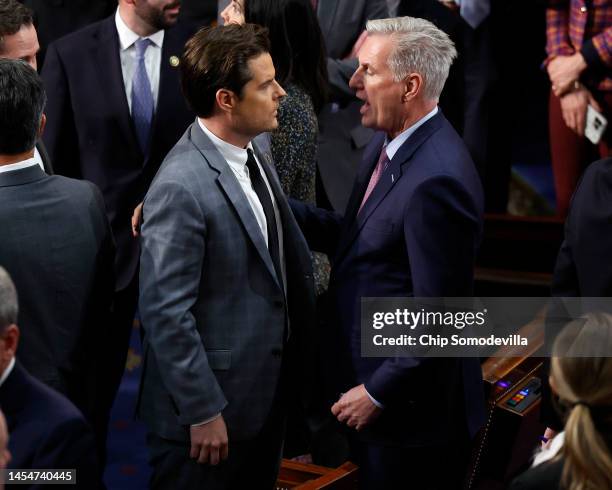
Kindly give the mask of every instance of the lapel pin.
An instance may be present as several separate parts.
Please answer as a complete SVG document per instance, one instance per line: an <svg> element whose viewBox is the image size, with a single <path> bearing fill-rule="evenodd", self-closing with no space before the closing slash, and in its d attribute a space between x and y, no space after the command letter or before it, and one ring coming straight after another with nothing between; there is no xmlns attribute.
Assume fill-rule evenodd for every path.
<svg viewBox="0 0 612 490"><path fill-rule="evenodd" d="M392 183L394 183L394 174L392 174L391 177Z"/></svg>
<svg viewBox="0 0 612 490"><path fill-rule="evenodd" d="M179 66L180 62L179 58L176 56L174 55L169 58L169 62L172 67L175 68Z"/></svg>

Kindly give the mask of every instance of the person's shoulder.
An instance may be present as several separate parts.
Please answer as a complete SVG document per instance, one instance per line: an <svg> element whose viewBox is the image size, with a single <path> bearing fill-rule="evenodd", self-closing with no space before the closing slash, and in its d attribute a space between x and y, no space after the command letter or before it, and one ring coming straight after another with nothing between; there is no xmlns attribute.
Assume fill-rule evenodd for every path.
<svg viewBox="0 0 612 490"><path fill-rule="evenodd" d="M55 188L57 192L64 193L69 197L73 199L91 198L92 196L96 196L100 192L96 185L89 181L54 174L46 177L49 184Z"/></svg>
<svg viewBox="0 0 612 490"><path fill-rule="evenodd" d="M556 490L560 488L560 484L563 467L563 460L559 459L545 462L541 464L531 468L513 480L508 490Z"/></svg>
<svg viewBox="0 0 612 490"><path fill-rule="evenodd" d="M192 124L165 157L159 169L153 182L152 186L158 185L163 182L172 181L176 183L180 183L187 187L195 185L204 175L209 167L206 164L210 151L217 151L210 148L201 148L193 141L192 137L194 131L198 131L196 124Z"/></svg>
<svg viewBox="0 0 612 490"><path fill-rule="evenodd" d="M588 185L592 184L595 185L608 187L612 186L612 157L608 157L594 162L587 167L582 178L582 182Z"/></svg>
<svg viewBox="0 0 612 490"><path fill-rule="evenodd" d="M574 216L580 215L582 221L580 226L592 226L593 221L597 221L608 222L612 208L610 204L612 201L612 158L604 158L589 165L585 171L578 184L575 192L572 198L571 205L570 214Z"/></svg>
<svg viewBox="0 0 612 490"><path fill-rule="evenodd" d="M22 369L19 375L19 396L23 397L23 411L20 417L21 420L37 420L41 423L39 431L42 436L45 431L53 430L57 426L63 426L67 424L75 424L84 428L87 427L84 417L76 407L66 398L26 372ZM44 417L40 416L44 413Z"/></svg>
<svg viewBox="0 0 612 490"><path fill-rule="evenodd" d="M49 47L67 55L71 55L81 52L87 52L91 44L104 37L104 33L111 33L114 26L114 15L95 22L75 31L65 35L52 42Z"/></svg>
<svg viewBox="0 0 612 490"><path fill-rule="evenodd" d="M31 376L20 368L14 380L19 382L19 386L11 391L11 396L16 398L12 403L19 407L18 412L12 412L11 417L12 436L9 444L15 457L11 464L24 468L77 468L82 475L82 480L88 480L96 474L95 449L92 430L80 411L65 397Z"/></svg>
<svg viewBox="0 0 612 490"><path fill-rule="evenodd" d="M456 178L462 181L466 179L473 180L478 179L476 169L470 154L463 140L441 112L428 121L432 123L432 129L431 133L424 143L422 149L428 154L427 158L429 162L427 167L432 174L445 174Z"/></svg>

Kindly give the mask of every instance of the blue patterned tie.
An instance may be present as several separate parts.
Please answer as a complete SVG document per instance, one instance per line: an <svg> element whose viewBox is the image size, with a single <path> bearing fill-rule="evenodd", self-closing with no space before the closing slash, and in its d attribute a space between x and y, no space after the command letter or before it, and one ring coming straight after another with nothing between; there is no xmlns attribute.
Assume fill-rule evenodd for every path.
<svg viewBox="0 0 612 490"><path fill-rule="evenodd" d="M132 104L132 116L138 140L142 151L146 154L147 150L151 125L154 109L154 103L150 84L145 65L145 53L147 48L151 43L150 39L141 39L135 41L136 53L136 60L137 64L133 79L131 98Z"/></svg>

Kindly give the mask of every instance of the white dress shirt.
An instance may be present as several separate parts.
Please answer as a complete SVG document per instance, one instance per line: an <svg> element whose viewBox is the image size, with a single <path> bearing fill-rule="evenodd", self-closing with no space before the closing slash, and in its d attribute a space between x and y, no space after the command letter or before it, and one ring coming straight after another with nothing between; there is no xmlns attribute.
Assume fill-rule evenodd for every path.
<svg viewBox="0 0 612 490"><path fill-rule="evenodd" d="M261 203L256 193L253 188L246 163L248 156L247 149L254 150L250 141L246 148L237 147L219 138L204 125L200 118L198 118L199 125L209 139L210 139L226 161L234 174L248 201L264 238L266 245L268 245L267 220ZM271 198L274 210L277 226L280 259L283 279L286 284L286 273L283 242L282 223L277 203L273 194L265 172L255 153L253 153L258 166Z"/></svg>
<svg viewBox="0 0 612 490"><path fill-rule="evenodd" d="M116 10L115 21L119 38L121 67L126 95L130 113L131 113L132 98L131 95L134 75L137 66L135 42L141 37L127 26L121 17L119 9ZM152 42L145 51L145 66L149 80L155 109L156 108L159 91L160 76L161 54L165 32L161 30L145 38Z"/></svg>
<svg viewBox="0 0 612 490"><path fill-rule="evenodd" d="M406 129L392 140L387 142L386 152L390 161L393 157L399 149L414 132L427 121L437 114L438 110L437 105L433 110L420 119L410 127Z"/></svg>
<svg viewBox="0 0 612 490"><path fill-rule="evenodd" d="M7 367L0 377L0 387L2 386L12 371L14 367L15 363L15 357L13 357L9 363Z"/></svg>
<svg viewBox="0 0 612 490"><path fill-rule="evenodd" d="M39 152L37 147L35 147L34 150L34 158L39 165L43 171L45 171L44 166L40 152Z"/></svg>
<svg viewBox="0 0 612 490"><path fill-rule="evenodd" d="M0 165L0 173L12 171L21 169L26 168L31 166L40 165L38 160L35 157L18 162L11 164L4 165Z"/></svg>

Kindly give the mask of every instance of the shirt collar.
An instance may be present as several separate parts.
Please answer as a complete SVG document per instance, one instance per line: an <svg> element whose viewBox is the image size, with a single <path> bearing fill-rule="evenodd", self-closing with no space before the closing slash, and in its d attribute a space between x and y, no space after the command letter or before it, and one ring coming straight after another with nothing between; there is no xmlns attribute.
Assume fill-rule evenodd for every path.
<svg viewBox="0 0 612 490"><path fill-rule="evenodd" d="M198 119L198 123L203 132L209 137L217 149L228 163L246 165L247 157L248 159L247 149L253 150L252 143L248 143L247 148L241 148L233 145L223 140L210 131L205 125L199 117Z"/></svg>
<svg viewBox="0 0 612 490"><path fill-rule="evenodd" d="M429 119L436 115L438 111L437 105L433 110L419 120L390 141L388 141L388 137L385 142L386 146L386 153L390 161L399 149L414 132Z"/></svg>
<svg viewBox="0 0 612 490"><path fill-rule="evenodd" d="M0 387L2 386L12 371L14 367L15 363L15 357L12 357L7 367L0 377Z"/></svg>
<svg viewBox="0 0 612 490"><path fill-rule="evenodd" d="M121 17L119 7L116 12L115 19L121 50L125 50L131 47L140 37L140 36L130 29ZM157 47L161 48L163 43L164 35L165 34L164 30L160 30L155 33L144 38L151 40Z"/></svg>
<svg viewBox="0 0 612 490"><path fill-rule="evenodd" d="M39 165L39 163L36 158L30 158L25 160L11 164L5 165L0 166L0 173L18 170L32 166Z"/></svg>

